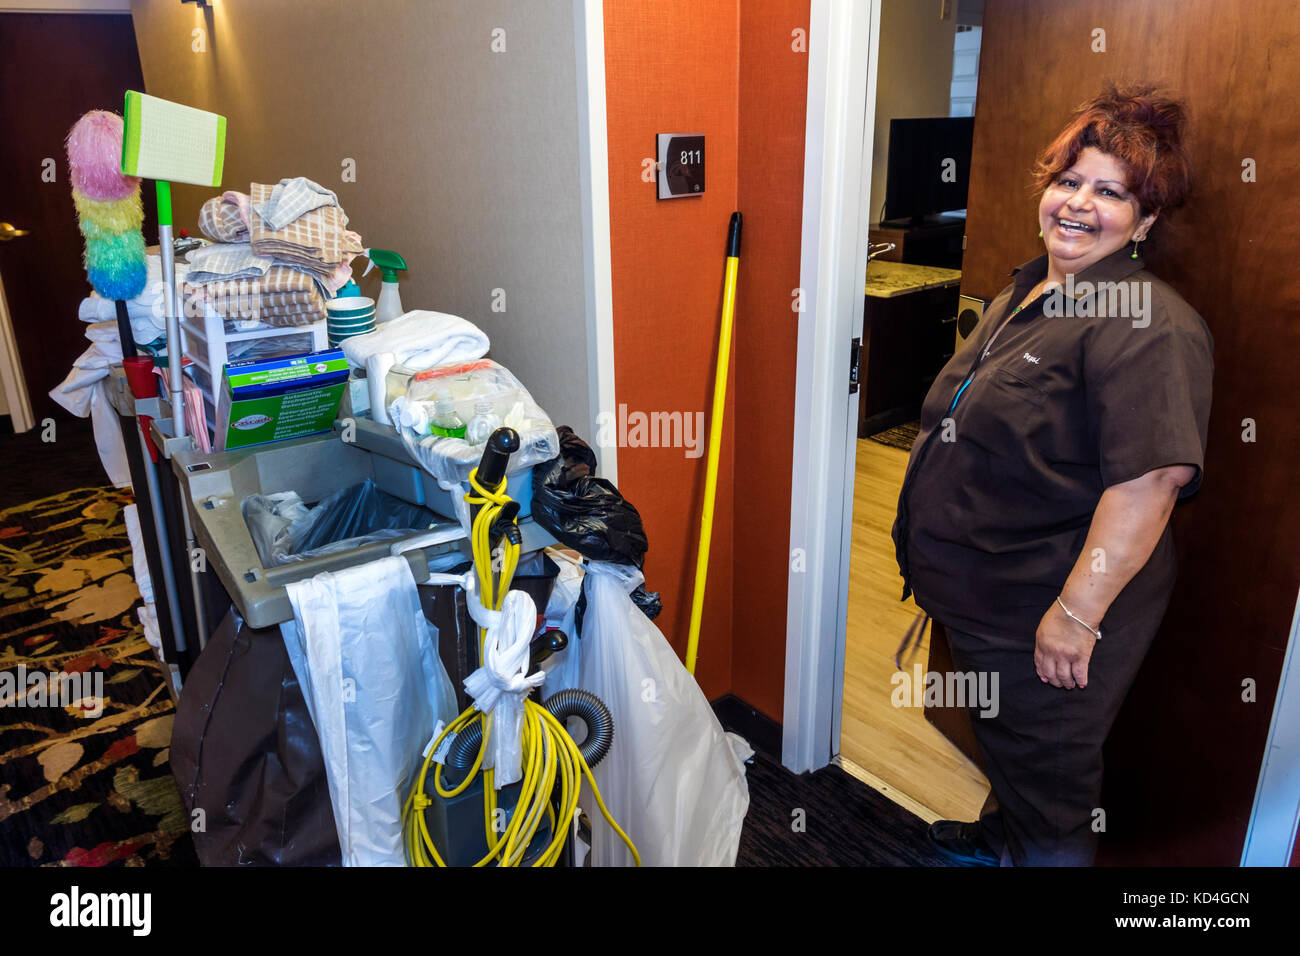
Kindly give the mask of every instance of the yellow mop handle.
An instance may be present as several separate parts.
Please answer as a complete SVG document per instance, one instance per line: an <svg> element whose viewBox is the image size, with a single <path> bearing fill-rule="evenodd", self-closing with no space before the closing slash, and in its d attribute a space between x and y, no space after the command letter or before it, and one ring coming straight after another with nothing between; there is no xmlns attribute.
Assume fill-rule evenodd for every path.
<svg viewBox="0 0 1300 956"><path fill-rule="evenodd" d="M732 334L742 218L738 211L731 216L728 239L721 330L714 386L706 477L692 609L685 666L691 674L695 672L708 566L716 493Z"/></svg>

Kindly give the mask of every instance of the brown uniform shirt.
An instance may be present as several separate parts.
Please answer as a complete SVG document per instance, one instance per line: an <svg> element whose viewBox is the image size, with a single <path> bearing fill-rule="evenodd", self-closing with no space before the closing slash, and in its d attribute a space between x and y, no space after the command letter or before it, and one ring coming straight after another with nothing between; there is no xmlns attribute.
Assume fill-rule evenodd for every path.
<svg viewBox="0 0 1300 956"><path fill-rule="evenodd" d="M1013 317L994 338L1005 317L1047 273L1046 255L1015 269L1013 284L996 296L971 337L942 370L924 401L920 430L908 464L893 533L905 596L914 590L918 605L945 624L988 638L1032 642L1038 622L1059 593L1083 545L1102 491L1166 465L1193 464L1197 476L1181 491L1184 498L1200 485L1211 398L1213 340L1199 313L1124 248L1091 266L1054 295L1045 295ZM1168 526L1151 557L1110 606L1102 631L1168 595L1177 569Z"/></svg>

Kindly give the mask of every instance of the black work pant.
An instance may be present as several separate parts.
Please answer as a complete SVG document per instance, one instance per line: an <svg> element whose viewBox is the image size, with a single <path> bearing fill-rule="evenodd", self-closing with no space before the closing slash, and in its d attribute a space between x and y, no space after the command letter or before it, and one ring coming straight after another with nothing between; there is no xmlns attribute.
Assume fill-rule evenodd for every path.
<svg viewBox="0 0 1300 956"><path fill-rule="evenodd" d="M1104 820L1104 808L1100 806L1103 745L1162 619L1168 597L1141 617L1103 631L1103 639L1094 645L1085 689L1063 689L1041 681L1035 670L1033 633L1023 640L991 641L947 627L953 661L957 671L998 674L998 706L996 716L982 717L978 705L969 708L976 738L997 805L981 816L982 829L1004 865L1092 865Z"/></svg>

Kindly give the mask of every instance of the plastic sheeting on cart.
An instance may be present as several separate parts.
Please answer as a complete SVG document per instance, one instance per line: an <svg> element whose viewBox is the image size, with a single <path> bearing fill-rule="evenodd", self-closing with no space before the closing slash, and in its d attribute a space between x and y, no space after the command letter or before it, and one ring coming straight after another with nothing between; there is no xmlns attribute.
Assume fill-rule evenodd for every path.
<svg viewBox="0 0 1300 956"><path fill-rule="evenodd" d="M295 620L281 625L285 646L320 740L343 865L405 865L401 805L426 745L438 721L450 722L455 716L455 692L437 653L431 626L422 614L415 582L403 557L388 557L338 572L325 572L287 586Z"/></svg>
<svg viewBox="0 0 1300 956"><path fill-rule="evenodd" d="M751 750L741 737L724 732L702 691L653 622L635 604L629 594L644 582L641 572L630 566L596 562L587 564L584 586L587 603L578 638L551 662L543 692L548 695L566 686L577 686L596 694L610 709L614 723L614 742L610 753L593 771L608 809L633 839L646 866L734 866L749 798L744 759ZM592 866L633 865L631 855L600 814L587 807L593 830ZM562 573L556 589L572 587L572 576ZM548 606L547 615L564 612L559 606Z"/></svg>

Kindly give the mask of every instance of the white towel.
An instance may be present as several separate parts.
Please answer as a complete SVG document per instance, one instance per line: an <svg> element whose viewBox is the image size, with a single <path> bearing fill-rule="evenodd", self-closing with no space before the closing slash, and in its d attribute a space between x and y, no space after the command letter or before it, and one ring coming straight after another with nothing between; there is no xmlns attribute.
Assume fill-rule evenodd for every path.
<svg viewBox="0 0 1300 956"><path fill-rule="evenodd" d="M125 301L133 337L138 344L149 344L165 333L165 317L164 312L165 292L159 255L149 255L147 261L147 281L144 289L139 296ZM81 301L78 312L78 319L87 322L116 321L116 309L114 300L103 298L95 293ZM182 288L188 269L186 263L178 261L176 265L177 283L177 314L180 315Z"/></svg>
<svg viewBox="0 0 1300 956"><path fill-rule="evenodd" d="M137 505L133 504L124 506L123 516L132 552L132 571L142 598L146 604L153 604L155 600Z"/></svg>
<svg viewBox="0 0 1300 956"><path fill-rule="evenodd" d="M463 318L439 312L416 310L404 314L380 326L373 332L345 339L340 345L353 367L364 368L368 356L391 352L397 364L414 371L423 370L434 366L478 359L486 355L490 346L488 338L479 328Z"/></svg>
<svg viewBox="0 0 1300 956"><path fill-rule="evenodd" d="M108 366L98 364L102 359L97 342L77 362L82 362L94 353L96 357L86 366L77 363L61 384L49 392L51 398L74 415L84 418L91 416L97 452L109 479L117 488L130 487L130 473L117 412L111 404L107 390Z"/></svg>

